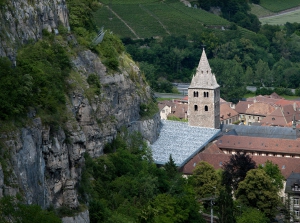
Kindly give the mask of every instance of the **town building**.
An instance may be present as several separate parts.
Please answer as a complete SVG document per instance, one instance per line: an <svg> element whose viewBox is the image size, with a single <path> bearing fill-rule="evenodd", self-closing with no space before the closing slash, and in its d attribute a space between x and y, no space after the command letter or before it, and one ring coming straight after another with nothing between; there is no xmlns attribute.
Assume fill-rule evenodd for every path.
<svg viewBox="0 0 300 223"><path fill-rule="evenodd" d="M300 172L292 172L287 179L286 184L285 193L288 194L288 199L291 213L291 217L290 222L299 223L300 221Z"/></svg>
<svg viewBox="0 0 300 223"><path fill-rule="evenodd" d="M215 75L212 73L204 48L197 68L196 73L193 77L190 85L188 89L188 122L190 126L198 126L212 128L220 128L220 88L216 80Z"/></svg>

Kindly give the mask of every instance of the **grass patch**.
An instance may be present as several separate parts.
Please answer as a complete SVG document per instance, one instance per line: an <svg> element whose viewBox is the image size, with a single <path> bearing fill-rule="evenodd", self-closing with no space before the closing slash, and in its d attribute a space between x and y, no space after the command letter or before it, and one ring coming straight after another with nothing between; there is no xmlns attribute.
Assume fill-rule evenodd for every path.
<svg viewBox="0 0 300 223"><path fill-rule="evenodd" d="M273 12L277 12L289 9L295 7L299 6L300 4L300 0L290 0L286 1L280 0L261 0L260 3L261 6Z"/></svg>
<svg viewBox="0 0 300 223"><path fill-rule="evenodd" d="M251 13L257 16L257 17L261 17L273 15L276 13L270 11L270 10L267 9L262 7L262 6L255 4L250 4L251 9Z"/></svg>
<svg viewBox="0 0 300 223"><path fill-rule="evenodd" d="M244 98L248 98L256 96L255 93L255 92L251 93L248 93L244 95Z"/></svg>
<svg viewBox="0 0 300 223"><path fill-rule="evenodd" d="M300 97L299 96L295 96L283 95L279 95L282 97L288 100L292 100L299 99Z"/></svg>
<svg viewBox="0 0 300 223"><path fill-rule="evenodd" d="M298 10L290 12L283 14L270 17L262 18L260 20L262 24L277 25L283 25L288 22L293 23L295 22L298 23L300 19L300 9L298 9Z"/></svg>

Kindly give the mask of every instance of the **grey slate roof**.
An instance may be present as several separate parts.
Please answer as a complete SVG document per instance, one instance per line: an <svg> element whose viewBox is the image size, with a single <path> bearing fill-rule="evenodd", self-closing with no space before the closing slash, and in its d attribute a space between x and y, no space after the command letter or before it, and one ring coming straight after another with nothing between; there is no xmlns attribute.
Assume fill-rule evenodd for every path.
<svg viewBox="0 0 300 223"><path fill-rule="evenodd" d="M219 86L216 80L216 78L214 74L212 73L206 54L204 48L197 68L196 73L193 77L190 85L189 88L197 88L210 89L214 89L219 88Z"/></svg>
<svg viewBox="0 0 300 223"><path fill-rule="evenodd" d="M174 121L162 120L162 126L159 137L151 146L154 162L157 164L164 164L169 161L169 157L171 153L173 159L177 166L181 167L182 166L201 150L213 139L217 136L220 131L219 129L206 128L200 127L189 126L187 123Z"/></svg>
<svg viewBox="0 0 300 223"><path fill-rule="evenodd" d="M292 191L292 185L293 187L294 183L297 183L300 187L300 173L296 173L292 172L290 176L287 178L285 192L288 193L296 193L294 192L296 191ZM300 191L299 191L295 192L298 193L299 194L300 192Z"/></svg>
<svg viewBox="0 0 300 223"><path fill-rule="evenodd" d="M237 135L244 136L256 137L275 138L292 139L296 139L297 137L297 131L300 131L299 130L288 127L280 127L262 126L258 126L238 125L222 125L221 128L222 133L227 135L228 134L236 135L231 133L234 130Z"/></svg>

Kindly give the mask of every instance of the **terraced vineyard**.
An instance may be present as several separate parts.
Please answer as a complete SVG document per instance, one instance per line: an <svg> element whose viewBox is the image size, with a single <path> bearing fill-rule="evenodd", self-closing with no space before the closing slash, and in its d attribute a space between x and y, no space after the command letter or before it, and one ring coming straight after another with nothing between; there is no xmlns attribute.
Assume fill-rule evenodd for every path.
<svg viewBox="0 0 300 223"><path fill-rule="evenodd" d="M300 6L300 0L261 0L260 3L261 6L273 12L277 12L289 9L295 7Z"/></svg>
<svg viewBox="0 0 300 223"><path fill-rule="evenodd" d="M100 2L104 5L94 15L96 23L99 27L104 25L105 29L109 29L115 33L122 37L141 38L147 38L157 36L163 36L171 34L189 35L192 32L203 29L203 25L219 27L229 25L228 21L218 16L199 9L189 8L185 6L177 0L158 1L144 0L128 0L124 1L120 0L103 0ZM137 35L137 36L127 27L129 26ZM114 11L120 18L116 17L113 12ZM109 10L112 9L113 13Z"/></svg>

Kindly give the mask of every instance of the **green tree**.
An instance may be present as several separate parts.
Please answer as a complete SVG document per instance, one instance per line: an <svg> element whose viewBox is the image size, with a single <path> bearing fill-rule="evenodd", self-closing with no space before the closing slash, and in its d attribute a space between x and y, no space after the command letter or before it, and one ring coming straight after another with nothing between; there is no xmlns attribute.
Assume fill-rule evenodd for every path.
<svg viewBox="0 0 300 223"><path fill-rule="evenodd" d="M260 59L259 59L258 63L255 66L255 80L259 81L258 85L261 86L271 86L272 82L272 80L270 76L270 70L268 64Z"/></svg>
<svg viewBox="0 0 300 223"><path fill-rule="evenodd" d="M275 216L276 212L279 202L278 191L272 182L272 179L268 176L264 170L260 169L252 169L247 172L247 175L244 180L239 183L238 188L235 194L236 198L244 205L259 209L262 212L269 218Z"/></svg>
<svg viewBox="0 0 300 223"><path fill-rule="evenodd" d="M198 197L198 198L202 198L215 196L218 192L220 185L220 179L213 166L206 162L202 161L198 163L193 171L193 176L195 191Z"/></svg>
<svg viewBox="0 0 300 223"><path fill-rule="evenodd" d="M246 88L244 78L244 73L243 69L240 64L236 61L234 60L230 60L214 59L210 61L212 68L212 69L216 76L218 84L220 85L221 95L222 98L228 101L230 101L234 103L238 102L244 95L246 92Z"/></svg>
<svg viewBox="0 0 300 223"><path fill-rule="evenodd" d="M248 208L244 211L243 211L242 215L237 217L237 223L268 223L269 221L269 219L260 211L254 208Z"/></svg>
<svg viewBox="0 0 300 223"><path fill-rule="evenodd" d="M223 188L222 188L216 201L216 205L218 210L218 215L217 213L218 219L218 223L235 223L236 221L234 214L234 208L232 195L231 193L227 193L229 192Z"/></svg>
<svg viewBox="0 0 300 223"><path fill-rule="evenodd" d="M284 181L285 179L280 170L277 164L275 164L271 161L267 160L267 161L264 166L260 165L259 164L259 169L263 169L270 178L271 176L272 182L272 184L277 188L278 192L282 189L283 189Z"/></svg>
<svg viewBox="0 0 300 223"><path fill-rule="evenodd" d="M173 159L171 154L170 153L169 160L169 161L164 165L166 172L169 177L169 178L173 178L178 172L177 167Z"/></svg>
<svg viewBox="0 0 300 223"><path fill-rule="evenodd" d="M252 85L254 80L254 74L253 69L249 66L247 66L245 74L245 79L246 83Z"/></svg>

